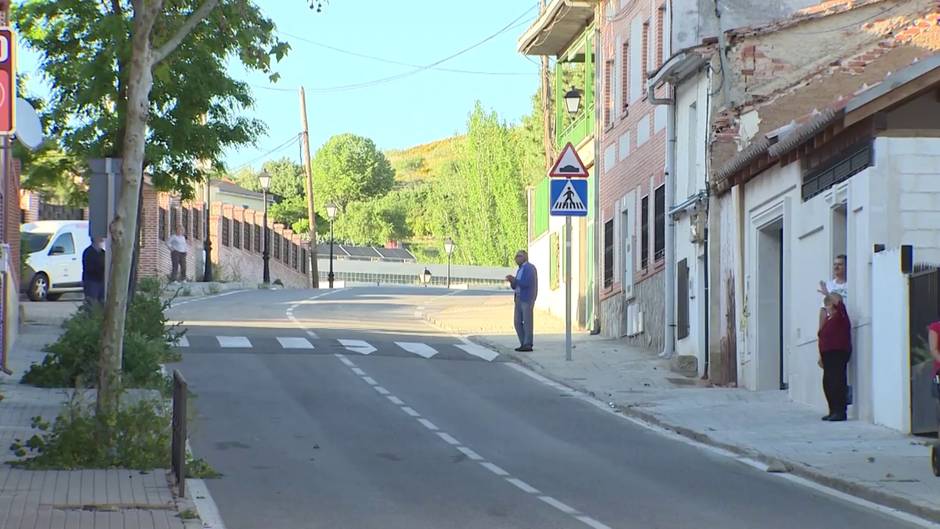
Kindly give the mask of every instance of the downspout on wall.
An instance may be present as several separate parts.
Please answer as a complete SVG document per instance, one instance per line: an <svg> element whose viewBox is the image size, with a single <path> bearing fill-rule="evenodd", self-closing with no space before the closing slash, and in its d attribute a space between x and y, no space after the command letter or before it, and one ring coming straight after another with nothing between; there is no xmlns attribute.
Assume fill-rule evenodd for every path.
<svg viewBox="0 0 940 529"><path fill-rule="evenodd" d="M671 358L675 353L675 314L676 286L674 262L675 258L675 221L672 215L666 215L665 224L665 253L664 257L665 267L664 307L665 317L663 350L659 355L664 358ZM674 88L670 85L670 96L666 98L657 98L655 93L656 85L652 79L647 86L647 92L648 101L653 105L667 105L667 122L666 126L667 144L665 166L665 206L666 211L672 210L675 200L675 162L676 152L675 99Z"/></svg>
<svg viewBox="0 0 940 529"><path fill-rule="evenodd" d="M600 316L601 298L601 291L600 282L603 275L600 247L603 242L603 236L600 219L600 187L601 167L600 140L598 136L601 130L600 112L594 111L595 124L594 131L594 191L593 195L594 219L593 229L594 233L593 255L594 259L593 302L593 322L590 334L597 335L601 333L601 320ZM594 60L596 66L601 50L601 39L600 24L603 13L599 3L595 13L594 46ZM600 84L602 76L594 75L594 94L602 94ZM595 102L595 109L600 108Z"/></svg>

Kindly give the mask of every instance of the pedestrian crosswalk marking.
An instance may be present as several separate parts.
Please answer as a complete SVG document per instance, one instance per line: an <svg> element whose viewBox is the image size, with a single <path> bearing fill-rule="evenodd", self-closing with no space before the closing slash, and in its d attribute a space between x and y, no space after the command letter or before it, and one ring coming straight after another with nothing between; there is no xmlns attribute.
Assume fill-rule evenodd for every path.
<svg viewBox="0 0 940 529"><path fill-rule="evenodd" d="M276 337L282 348L287 349L306 349L311 350L315 347L306 338L298 337Z"/></svg>
<svg viewBox="0 0 940 529"><path fill-rule="evenodd" d="M435 349L423 343L409 342L395 342L398 346L407 351L427 359L431 358L438 353Z"/></svg>
<svg viewBox="0 0 940 529"><path fill-rule="evenodd" d="M221 348L251 348L252 345L248 338L243 336L216 336L217 340Z"/></svg>
<svg viewBox="0 0 940 529"><path fill-rule="evenodd" d="M189 342L186 336L181 336L177 338L175 346L181 348L189 347Z"/></svg>
<svg viewBox="0 0 940 529"><path fill-rule="evenodd" d="M313 339L317 339L319 338L317 334L314 331L308 330L305 333Z"/></svg>
<svg viewBox="0 0 940 529"><path fill-rule="evenodd" d="M344 346L347 350L361 354L366 355L376 351L377 349L366 342L362 340L357 340L339 339L339 343Z"/></svg>
<svg viewBox="0 0 940 529"><path fill-rule="evenodd" d="M489 362L493 361L499 354L487 348L474 344L457 344L456 346L467 353L480 358Z"/></svg>

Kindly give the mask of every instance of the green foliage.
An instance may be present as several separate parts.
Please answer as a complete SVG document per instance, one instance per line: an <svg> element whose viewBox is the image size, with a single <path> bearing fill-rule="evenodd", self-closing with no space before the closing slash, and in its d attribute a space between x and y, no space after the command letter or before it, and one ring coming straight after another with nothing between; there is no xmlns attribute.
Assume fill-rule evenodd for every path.
<svg viewBox="0 0 940 529"><path fill-rule="evenodd" d="M88 190L82 178L83 169L81 160L57 147L56 142L47 141L35 151L30 151L16 141L14 149L15 156L21 160L23 170L21 188L37 192L47 201L72 207L80 207L88 204Z"/></svg>
<svg viewBox="0 0 940 529"><path fill-rule="evenodd" d="M393 192L382 197L367 201L350 203L341 217L336 220L334 225L336 239L358 245L382 245L391 240L401 240L410 236L410 231L407 224L409 205L403 202L403 197L408 195L397 192Z"/></svg>
<svg viewBox="0 0 940 529"><path fill-rule="evenodd" d="M400 184L419 184L432 182L448 170L449 166L453 164L459 145L465 140L462 135L416 146L403 150L386 151L386 155L396 173L396 181Z"/></svg>
<svg viewBox="0 0 940 529"><path fill-rule="evenodd" d="M314 184L319 199L317 205L321 212L325 211L324 204L333 201L343 213L349 204L383 196L391 190L394 184L394 171L385 155L377 149L372 140L351 134L342 134L330 138L317 152L313 161L313 174Z"/></svg>
<svg viewBox="0 0 940 529"><path fill-rule="evenodd" d="M171 347L183 333L178 331L176 325L168 326L165 312L171 302L160 299L160 282L147 277L139 282L138 291L128 309L124 340L124 357L123 380L126 387L145 387L156 388L165 385L159 370L159 364L178 360L179 356ZM97 381L97 371L103 314L100 306L92 305L82 308L64 323L65 332L56 341L45 348L46 355L41 363L32 365L22 378L22 382L41 387L93 387Z"/></svg>
<svg viewBox="0 0 940 529"><path fill-rule="evenodd" d="M205 459L199 458L194 458L189 454L187 455L186 470L186 477L192 479L214 479L222 477L222 474L215 470Z"/></svg>
<svg viewBox="0 0 940 529"><path fill-rule="evenodd" d="M224 150L251 143L265 128L262 122L243 116L254 102L249 85L228 75L229 64L236 59L248 72L262 72L277 80L270 67L287 53L290 47L276 38L274 25L251 0L222 0L205 21L198 26L169 57L154 68L145 156L148 170L158 187L178 189L187 199L192 193L192 185L205 180L204 171L196 164L199 159L221 168L220 155ZM80 158L121 155L126 111L126 82L129 77L133 7L129 1L103 2L96 0L26 0L13 9L13 20L24 44L39 55L42 76L54 89L42 116L49 136L58 140L65 151ZM158 47L172 35L203 0L178 0L166 3L154 29L154 47Z"/></svg>
<svg viewBox="0 0 940 529"><path fill-rule="evenodd" d="M34 456L14 463L18 466L30 469L122 468L145 470L168 467L170 460L171 422L171 411L168 403L160 400L144 399L123 406L112 416L103 418L95 416L93 407L85 404L78 397L81 392L75 392L52 426L38 415L32 419L32 427L40 431L25 442L17 438L9 448L19 457ZM117 437L110 451L98 439L100 424L99 420L103 420Z"/></svg>
<svg viewBox="0 0 940 529"><path fill-rule="evenodd" d="M293 226L301 220L305 221L305 233L310 222L306 222L308 213L306 200L304 196L300 195L284 199L274 204L269 207L269 216L275 222L283 224L287 226Z"/></svg>

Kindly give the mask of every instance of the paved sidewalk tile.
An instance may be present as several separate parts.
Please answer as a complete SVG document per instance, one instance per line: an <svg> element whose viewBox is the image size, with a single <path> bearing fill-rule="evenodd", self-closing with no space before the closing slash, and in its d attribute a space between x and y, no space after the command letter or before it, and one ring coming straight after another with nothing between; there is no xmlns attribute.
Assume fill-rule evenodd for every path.
<svg viewBox="0 0 940 529"><path fill-rule="evenodd" d="M843 491L901 510L940 521L940 478L933 477L929 463L929 440L907 435L862 421L829 423L818 420L824 412L789 401L785 392L755 392L742 389L708 387L703 381L672 372L668 362L657 357L655 353L614 340L577 333L574 340L573 361L565 362L563 333L549 331L537 332L533 353L517 353L512 350L519 344L511 332L512 301L510 296L464 299L454 296L435 306L428 307L424 315L429 322L488 346L519 361L544 376L587 393L630 414L671 429L689 437L767 462L785 464L791 472ZM485 311L472 310L474 306L487 306ZM479 320L468 323L468 313Z"/></svg>
<svg viewBox="0 0 940 529"><path fill-rule="evenodd" d="M70 395L70 390L38 388L19 384L19 379L32 362L40 362L44 355L41 348L63 332L55 320L59 312L66 313L61 306L53 306L53 315L28 316L26 324L11 354L10 365L14 372L12 376L0 376L0 459L0 528L18 529L51 528L93 528L152 529L159 527L170 529L196 528L201 526L198 520L182 520L179 516L180 506L171 489L167 470L159 469L144 473L132 470L106 469L32 471L13 467L5 463L17 459L8 448L15 438L26 440L36 432L31 427L31 418L38 415L53 421ZM86 392L84 398L90 403L94 398L94 392ZM37 310L42 305L37 304L29 310Z"/></svg>

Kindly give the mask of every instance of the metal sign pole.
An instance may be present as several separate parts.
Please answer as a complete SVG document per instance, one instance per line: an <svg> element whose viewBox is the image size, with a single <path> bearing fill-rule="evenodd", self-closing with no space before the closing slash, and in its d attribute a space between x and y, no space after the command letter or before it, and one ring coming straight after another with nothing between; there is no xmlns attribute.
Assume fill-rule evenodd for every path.
<svg viewBox="0 0 940 529"><path fill-rule="evenodd" d="M571 216L566 216L565 225L565 257L564 259L565 271L565 347L566 361L572 361L572 323L571 318L572 298L571 285L572 281L571 264L572 257L571 252L571 237L572 227Z"/></svg>

